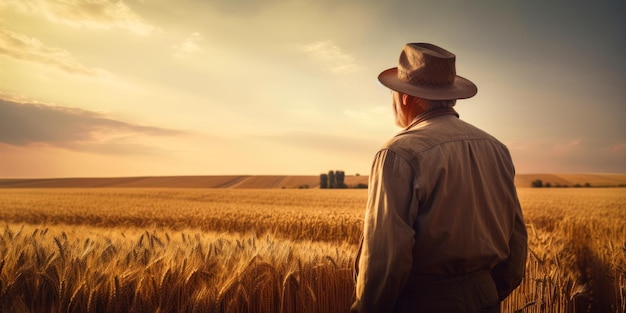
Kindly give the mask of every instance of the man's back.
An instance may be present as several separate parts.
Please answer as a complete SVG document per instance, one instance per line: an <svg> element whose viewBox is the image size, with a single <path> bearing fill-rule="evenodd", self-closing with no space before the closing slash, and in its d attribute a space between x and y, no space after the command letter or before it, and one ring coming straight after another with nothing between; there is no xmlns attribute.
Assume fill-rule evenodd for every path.
<svg viewBox="0 0 626 313"><path fill-rule="evenodd" d="M414 261L412 272L418 274L451 274L490 269L509 255L508 243L519 206L514 185L514 168L507 148L490 135L452 115L446 115L425 121L393 138L385 147L408 162L414 171L414 191L416 198L417 217L414 226L415 232Z"/></svg>

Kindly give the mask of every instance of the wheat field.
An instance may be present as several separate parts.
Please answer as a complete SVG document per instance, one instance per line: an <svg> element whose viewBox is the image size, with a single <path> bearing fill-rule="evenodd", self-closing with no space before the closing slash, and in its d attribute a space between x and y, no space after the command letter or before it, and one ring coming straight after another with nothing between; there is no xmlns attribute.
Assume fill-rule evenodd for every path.
<svg viewBox="0 0 626 313"><path fill-rule="evenodd" d="M222 189L136 188L69 189L0 189L0 312L347 312L353 297L352 265L361 231L363 211L367 195L366 190ZM625 312L626 301L626 188L580 188L542 189L520 188L519 193L529 233L529 259L526 276L520 287L503 304L503 312Z"/></svg>

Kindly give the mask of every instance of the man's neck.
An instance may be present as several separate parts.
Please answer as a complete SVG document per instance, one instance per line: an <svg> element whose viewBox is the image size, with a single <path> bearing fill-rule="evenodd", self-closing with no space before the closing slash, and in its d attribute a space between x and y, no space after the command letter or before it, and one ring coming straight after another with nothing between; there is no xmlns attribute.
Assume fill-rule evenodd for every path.
<svg viewBox="0 0 626 313"><path fill-rule="evenodd" d="M445 115L455 115L458 119L459 115L452 107L441 107L426 111L416 116L410 124L404 129L407 130L419 124L420 123L433 118Z"/></svg>

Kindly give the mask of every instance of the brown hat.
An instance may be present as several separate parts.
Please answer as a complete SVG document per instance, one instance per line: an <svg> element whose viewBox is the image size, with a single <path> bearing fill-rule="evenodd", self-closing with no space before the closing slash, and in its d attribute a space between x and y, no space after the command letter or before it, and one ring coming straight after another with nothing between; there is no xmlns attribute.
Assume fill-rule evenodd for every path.
<svg viewBox="0 0 626 313"><path fill-rule="evenodd" d="M456 75L455 62L455 55L452 53L438 46L426 43L410 43L405 45L400 56L398 67L392 68L384 71L378 76L378 80L387 87L393 90L421 98L433 100L465 99L474 96L477 92L477 88L475 84L464 78Z"/></svg>

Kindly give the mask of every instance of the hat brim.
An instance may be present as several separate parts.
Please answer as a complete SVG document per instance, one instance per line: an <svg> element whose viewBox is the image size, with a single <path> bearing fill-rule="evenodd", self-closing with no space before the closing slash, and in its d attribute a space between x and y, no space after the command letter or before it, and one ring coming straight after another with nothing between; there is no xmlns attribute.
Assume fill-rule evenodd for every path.
<svg viewBox="0 0 626 313"><path fill-rule="evenodd" d="M378 79L383 85L390 89L424 99L435 100L442 100L465 99L473 97L477 93L477 89L476 85L467 79L457 75L452 85L447 87L435 88L410 84L399 79L397 73L397 66L386 70L379 74Z"/></svg>

